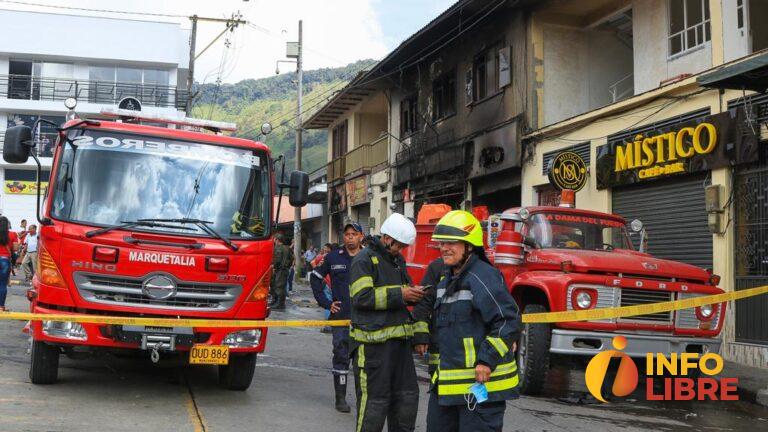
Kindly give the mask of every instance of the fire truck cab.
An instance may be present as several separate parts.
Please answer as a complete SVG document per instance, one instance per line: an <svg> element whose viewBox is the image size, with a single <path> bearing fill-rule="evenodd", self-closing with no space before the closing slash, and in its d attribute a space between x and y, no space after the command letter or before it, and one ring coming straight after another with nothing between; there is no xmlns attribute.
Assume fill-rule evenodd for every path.
<svg viewBox="0 0 768 432"><path fill-rule="evenodd" d="M151 318L266 319L270 312L267 303L271 275L273 218L274 170L269 148L261 143L219 134L223 130L233 130L235 125L192 119L164 119L144 116L138 111L117 110L113 120L71 120L59 126L49 186L43 197L38 194L39 262L28 294L31 312L39 314L101 315ZM227 389L246 390L252 381L258 353L265 351L267 328L191 328L93 324L45 320L29 323L31 344L30 379L36 385L56 382L61 354L75 358L87 354L143 350L155 361L171 352L190 358L190 363L218 364L220 383ZM18 126L7 129L3 157L9 163L22 163L35 156L33 128ZM300 206L306 203L308 177L298 171L291 176L290 193L291 205ZM160 122L176 125L176 129L155 126ZM191 128L206 129L217 133L183 130Z"/></svg>
<svg viewBox="0 0 768 432"><path fill-rule="evenodd" d="M638 219L628 225L624 219L616 215L574 208L572 191L564 191L562 205L513 208L482 220L487 229L486 253L502 274L522 314L545 312L581 310L647 304L721 293L718 276L695 266L654 257L645 252L645 230ZM721 342L719 337L726 309L724 303L670 312L661 312L623 318L547 324L526 323L518 346L517 359L523 394L537 394L544 388L550 367L558 356L591 356L611 347L612 338L621 335L627 338L625 353L632 357L644 358L647 353L719 352ZM439 256L438 245L430 239L438 214L417 220L417 243L405 253L410 272L416 282L420 280L427 265ZM640 250L634 250L632 236L640 237Z"/></svg>

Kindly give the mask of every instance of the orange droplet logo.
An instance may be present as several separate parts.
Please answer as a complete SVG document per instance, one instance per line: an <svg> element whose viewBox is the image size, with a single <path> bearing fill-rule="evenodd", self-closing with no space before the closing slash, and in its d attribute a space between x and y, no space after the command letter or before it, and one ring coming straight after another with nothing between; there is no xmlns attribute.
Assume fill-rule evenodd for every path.
<svg viewBox="0 0 768 432"><path fill-rule="evenodd" d="M586 385L591 394L597 399L603 402L608 402L602 397L601 390L612 358L617 357L621 359L612 390L613 395L621 397L629 395L636 389L638 382L638 372L637 367L633 360L625 353L620 351L625 349L627 345L627 339L623 336L617 336L612 339L612 344L615 349L600 352L591 359L586 369L585 376Z"/></svg>

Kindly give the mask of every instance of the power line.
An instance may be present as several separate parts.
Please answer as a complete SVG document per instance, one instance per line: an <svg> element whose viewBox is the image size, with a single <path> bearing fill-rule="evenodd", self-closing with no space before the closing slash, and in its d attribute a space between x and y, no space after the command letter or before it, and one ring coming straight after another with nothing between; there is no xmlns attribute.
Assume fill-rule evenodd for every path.
<svg viewBox="0 0 768 432"><path fill-rule="evenodd" d="M42 7L55 9L70 10L93 12L118 14L144 16L166 17L171 18L187 18L187 16L181 15L165 14L145 12L135 12L119 10L97 9L86 8L56 5L38 3L6 0L0 0L0 2L4 3L28 6Z"/></svg>
<svg viewBox="0 0 768 432"><path fill-rule="evenodd" d="M434 42L407 59L392 71L354 84L357 86L362 86L393 75L413 66L419 63L447 45L466 32L473 28L485 19L489 15L505 3L507 0L502 0L494 5L487 7L487 11L482 9L467 19L471 21L475 17L482 13L483 15L466 27L456 27L461 29L453 36L430 51L411 62L406 64L407 62L423 52L430 47L434 45ZM307 108L304 112L307 112L319 104L315 104ZM273 128L274 130L285 125L285 122Z"/></svg>

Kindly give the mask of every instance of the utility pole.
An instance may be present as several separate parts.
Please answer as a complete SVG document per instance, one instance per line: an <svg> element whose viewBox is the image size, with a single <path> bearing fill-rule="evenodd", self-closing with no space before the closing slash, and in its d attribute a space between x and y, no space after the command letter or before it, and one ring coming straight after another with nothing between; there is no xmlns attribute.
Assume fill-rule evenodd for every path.
<svg viewBox="0 0 768 432"><path fill-rule="evenodd" d="M303 56L302 47L303 41L302 24L302 20L298 21L298 42L297 65L297 74L298 88L297 107L296 130L296 164L295 162L296 171L301 171L302 165L302 115L303 69ZM300 278L301 260L301 208L297 207L294 210L294 256L295 276L297 280Z"/></svg>
<svg viewBox="0 0 768 432"><path fill-rule="evenodd" d="M229 30L230 32L239 25L247 24L247 21L241 19L243 15L238 12L229 19L202 17L195 15L189 17L192 23L190 42L189 61L187 83L187 101L185 107L185 111L187 116L191 115L192 104L194 97L192 93L192 88L194 81L194 70L195 60L199 57L209 48L222 36ZM196 49L197 27L198 21L226 23L225 29L220 33L202 50L196 54Z"/></svg>

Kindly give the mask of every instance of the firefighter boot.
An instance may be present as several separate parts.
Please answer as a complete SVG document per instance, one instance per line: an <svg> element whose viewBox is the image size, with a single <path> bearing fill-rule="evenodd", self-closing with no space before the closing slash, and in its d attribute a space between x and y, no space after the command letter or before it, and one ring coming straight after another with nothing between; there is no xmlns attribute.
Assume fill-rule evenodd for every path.
<svg viewBox="0 0 768 432"><path fill-rule="evenodd" d="M277 300L272 308L274 310L284 310L286 309L285 302L285 296L283 295L279 295Z"/></svg>
<svg viewBox="0 0 768 432"><path fill-rule="evenodd" d="M334 374L334 378L335 398L336 399L335 406L336 410L343 413L349 413L351 409L346 400L346 390L347 386L346 382L347 376L339 374Z"/></svg>

